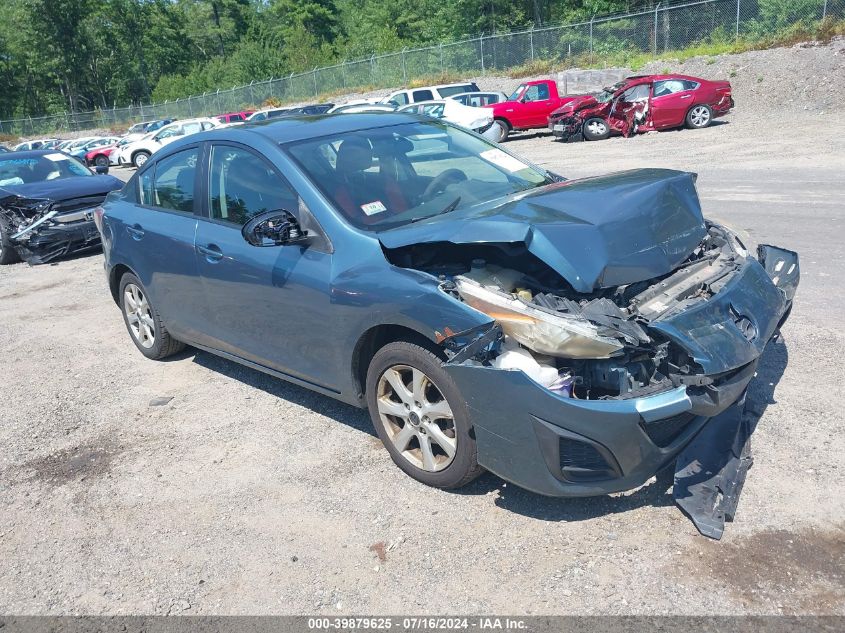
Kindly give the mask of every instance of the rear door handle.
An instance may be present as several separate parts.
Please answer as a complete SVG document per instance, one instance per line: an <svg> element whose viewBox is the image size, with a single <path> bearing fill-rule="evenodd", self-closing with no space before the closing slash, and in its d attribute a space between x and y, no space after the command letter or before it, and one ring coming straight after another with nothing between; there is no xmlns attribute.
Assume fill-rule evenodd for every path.
<svg viewBox="0 0 845 633"><path fill-rule="evenodd" d="M131 226L127 226L126 229L129 234L133 239L138 240L142 239L145 233L141 226L138 224Z"/></svg>
<svg viewBox="0 0 845 633"><path fill-rule="evenodd" d="M692 95L683 95L679 97L682 99L687 99L692 97Z"/></svg>
<svg viewBox="0 0 845 633"><path fill-rule="evenodd" d="M213 263L221 260L223 256L223 252L216 244L210 244L206 246L197 246L197 250L204 255L209 262Z"/></svg>

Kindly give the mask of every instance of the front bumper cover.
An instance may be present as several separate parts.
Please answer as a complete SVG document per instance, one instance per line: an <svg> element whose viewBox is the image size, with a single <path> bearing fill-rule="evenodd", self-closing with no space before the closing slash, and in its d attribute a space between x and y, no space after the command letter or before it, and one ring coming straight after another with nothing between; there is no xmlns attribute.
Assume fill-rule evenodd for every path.
<svg viewBox="0 0 845 633"><path fill-rule="evenodd" d="M775 247L763 246L758 250L759 262L749 259L744 270L684 323L674 318L666 329L679 344L685 345L709 373L699 386L681 385L661 393L626 399L578 400L548 391L519 370L502 370L466 361L466 355L460 354L444 365L465 398L476 437L479 463L495 474L526 489L548 496L592 496L624 491L639 486L682 455L676 477L678 502L705 535L720 538L725 518L732 518L750 460L747 425L743 421L745 393L764 348L787 318L799 277L797 254ZM738 312L753 323L756 338L747 339L733 317ZM692 333L684 338L682 330Z"/></svg>

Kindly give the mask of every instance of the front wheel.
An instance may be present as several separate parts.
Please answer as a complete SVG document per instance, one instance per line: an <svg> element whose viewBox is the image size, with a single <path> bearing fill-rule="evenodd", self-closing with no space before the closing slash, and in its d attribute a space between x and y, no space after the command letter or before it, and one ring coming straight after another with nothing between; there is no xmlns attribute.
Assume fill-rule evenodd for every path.
<svg viewBox="0 0 845 633"><path fill-rule="evenodd" d="M106 156L101 154L96 156L94 160L95 165L100 167L104 167L109 166L109 158Z"/></svg>
<svg viewBox="0 0 845 633"><path fill-rule="evenodd" d="M442 361L432 352L418 345L406 342L396 342L387 345L376 353L368 369L366 390L368 408L378 435L394 462L407 474L426 485L445 489L461 487L475 478L484 470L478 465L476 443L470 432L470 425L466 405L457 387L442 366Z"/></svg>
<svg viewBox="0 0 845 633"><path fill-rule="evenodd" d="M142 354L148 358L155 360L163 359L180 351L184 348L184 344L171 337L157 311L150 301L146 290L136 276L127 272L121 279L119 288L120 306L127 329L133 341Z"/></svg>
<svg viewBox="0 0 845 633"><path fill-rule="evenodd" d="M0 220L0 265L12 264L20 261L17 250L9 238L7 231L2 220Z"/></svg>
<svg viewBox="0 0 845 633"><path fill-rule="evenodd" d="M708 127L712 121L712 112L709 106L701 104L703 105L697 105L690 109L686 117L686 124L689 129L702 129Z"/></svg>
<svg viewBox="0 0 845 633"><path fill-rule="evenodd" d="M492 126L494 130L494 137L496 142L500 143L505 141L508 137L510 133L511 129L509 125L505 122L501 120L495 120Z"/></svg>
<svg viewBox="0 0 845 633"><path fill-rule="evenodd" d="M583 123L583 135L586 140L592 141L603 140L608 138L610 132L608 124L603 119L597 118L591 118Z"/></svg>
<svg viewBox="0 0 845 633"><path fill-rule="evenodd" d="M150 153L143 151L139 151L133 155L132 159L133 165L137 168L141 168L147 161L150 157Z"/></svg>

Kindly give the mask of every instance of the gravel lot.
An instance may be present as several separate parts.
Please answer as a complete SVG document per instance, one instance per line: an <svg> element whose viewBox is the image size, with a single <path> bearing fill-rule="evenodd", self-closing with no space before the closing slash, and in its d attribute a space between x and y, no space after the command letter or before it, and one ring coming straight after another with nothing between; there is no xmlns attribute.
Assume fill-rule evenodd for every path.
<svg viewBox="0 0 845 633"><path fill-rule="evenodd" d="M148 362L134 348L108 292L99 254L34 268L21 264L0 269L0 509L0 613L72 614L512 613L845 614L845 525L842 414L845 343L845 256L841 245L845 230L845 129L841 91L845 75L842 41L823 47L784 49L666 66L705 76L731 76L738 111L708 130L657 133L596 143L556 144L546 134L516 136L507 147L567 176L577 177L643 166L696 170L705 212L747 232L752 240L782 245L802 253L802 283L782 341L769 346L751 390L750 409L759 422L753 440L755 457L735 521L719 543L704 539L671 502L671 479L663 477L623 496L570 500L541 498L487 475L457 493L429 489L402 475L377 441L366 413L201 352L188 351L168 362Z"/></svg>

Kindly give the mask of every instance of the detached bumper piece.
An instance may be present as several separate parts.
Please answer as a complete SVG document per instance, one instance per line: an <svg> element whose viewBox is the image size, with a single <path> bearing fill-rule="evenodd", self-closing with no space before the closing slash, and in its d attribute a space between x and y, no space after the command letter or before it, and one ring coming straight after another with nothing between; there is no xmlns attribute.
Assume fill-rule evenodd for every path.
<svg viewBox="0 0 845 633"><path fill-rule="evenodd" d="M673 492L676 503L692 521L701 534L717 540L722 537L726 521L733 520L747 473L753 462L750 450L751 425L744 413L744 398L711 420L677 458Z"/></svg>

